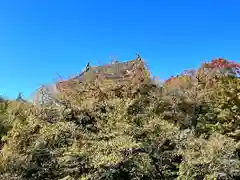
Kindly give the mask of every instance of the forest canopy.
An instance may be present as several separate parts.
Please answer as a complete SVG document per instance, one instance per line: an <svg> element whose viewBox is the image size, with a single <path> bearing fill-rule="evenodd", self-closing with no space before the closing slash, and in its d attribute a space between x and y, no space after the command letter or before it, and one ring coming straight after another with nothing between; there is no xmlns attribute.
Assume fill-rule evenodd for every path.
<svg viewBox="0 0 240 180"><path fill-rule="evenodd" d="M24 100L8 100L1 97L0 102L0 180L35 180L39 179L60 180L106 180L148 180L156 179L179 180L211 180L220 179L229 180L240 179L240 64L220 58L203 64L197 69L185 71L175 77L171 77L161 85L154 82L147 73L148 80L138 86L130 84L120 85L116 83L107 82L108 88L105 88L106 82L82 84L68 92L61 92L57 97L58 103L35 105Z"/></svg>

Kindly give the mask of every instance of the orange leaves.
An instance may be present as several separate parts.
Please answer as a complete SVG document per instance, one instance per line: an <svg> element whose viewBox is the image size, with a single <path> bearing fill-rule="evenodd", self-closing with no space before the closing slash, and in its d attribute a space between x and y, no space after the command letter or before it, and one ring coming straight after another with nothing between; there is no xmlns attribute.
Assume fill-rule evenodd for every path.
<svg viewBox="0 0 240 180"><path fill-rule="evenodd" d="M226 59L220 58L216 58L218 59L215 59L208 63L203 64L203 68L212 69L231 69L236 75L240 75L240 64L238 63L227 61Z"/></svg>
<svg viewBox="0 0 240 180"><path fill-rule="evenodd" d="M217 58L219 59L215 59L208 63L204 63L199 69L195 70L187 70L185 71L181 74L177 76L171 76L169 79L165 81L165 86L172 87L177 87L185 85L189 83L195 84L194 81L199 83L199 82L207 84L211 82L213 82L214 76L219 72L223 72L225 75L229 73L239 77L240 75L240 64L238 63L227 61L228 60L221 58Z"/></svg>
<svg viewBox="0 0 240 180"><path fill-rule="evenodd" d="M220 58L218 58L213 60L209 63L205 63L205 67L208 68L240 68L240 65L236 63L225 60L227 59Z"/></svg>

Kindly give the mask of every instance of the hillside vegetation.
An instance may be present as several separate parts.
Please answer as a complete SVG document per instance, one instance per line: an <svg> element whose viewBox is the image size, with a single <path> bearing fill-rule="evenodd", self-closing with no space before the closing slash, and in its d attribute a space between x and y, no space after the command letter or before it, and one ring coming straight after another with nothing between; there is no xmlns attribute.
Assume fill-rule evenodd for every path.
<svg viewBox="0 0 240 180"><path fill-rule="evenodd" d="M106 82L87 84L60 94L58 98L58 104L43 104L36 107L29 102L0 99L0 173L0 180L88 180L151 180L155 179L200 180L211 180L220 179L229 180L240 179L240 81L239 76L240 64L229 62L223 59L217 59L202 65L196 70L190 70L168 80L162 85L157 84L150 80L138 86L123 85Z"/></svg>

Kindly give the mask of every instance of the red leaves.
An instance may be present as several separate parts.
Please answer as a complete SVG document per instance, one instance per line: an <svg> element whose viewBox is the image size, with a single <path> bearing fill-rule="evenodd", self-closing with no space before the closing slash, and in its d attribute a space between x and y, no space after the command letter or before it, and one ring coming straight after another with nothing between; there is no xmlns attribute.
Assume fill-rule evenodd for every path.
<svg viewBox="0 0 240 180"><path fill-rule="evenodd" d="M213 60L209 63L205 63L203 66L203 68L212 69L223 69L221 68L227 69L231 69L238 75L240 75L240 64L238 63L227 61L226 59L220 58L218 58Z"/></svg>
<svg viewBox="0 0 240 180"><path fill-rule="evenodd" d="M225 59L221 58L217 58L208 63L204 63L201 68L200 68L197 70L187 70L180 74L180 76L172 76L167 80L165 82L166 85L171 84L176 84L177 81L181 82L180 77L185 77L186 78L188 77L194 79L199 75L204 76L211 76L212 73L217 72L218 68L220 70L224 69L228 72L233 72L236 76L240 76L240 64L238 63L228 61ZM183 80L185 78L181 79Z"/></svg>

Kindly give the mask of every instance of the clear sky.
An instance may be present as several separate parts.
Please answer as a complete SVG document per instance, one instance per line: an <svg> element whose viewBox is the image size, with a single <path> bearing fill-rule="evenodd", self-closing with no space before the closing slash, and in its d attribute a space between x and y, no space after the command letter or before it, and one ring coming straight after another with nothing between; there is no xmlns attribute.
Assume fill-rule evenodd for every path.
<svg viewBox="0 0 240 180"><path fill-rule="evenodd" d="M93 64L109 62L111 55L123 61L135 58L135 53L138 52L147 62L153 74L163 79L182 71L186 69L198 67L201 62L210 60L216 57L222 57L239 62L240 58L240 1L236 0L159 0L66 0L0 0L0 94L11 98L16 96L20 90L27 97L42 84L51 83L60 79L58 74L65 78L80 73L89 60Z"/></svg>

